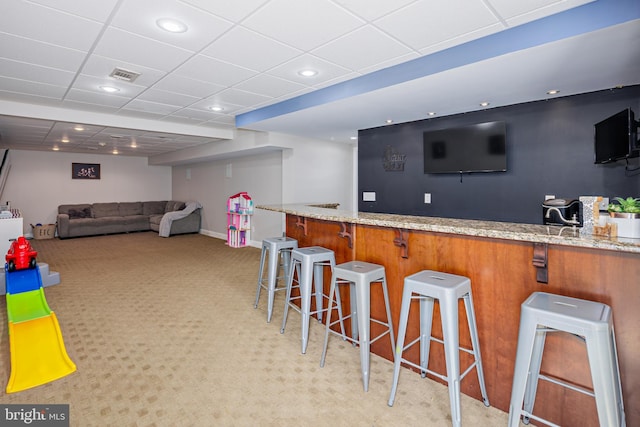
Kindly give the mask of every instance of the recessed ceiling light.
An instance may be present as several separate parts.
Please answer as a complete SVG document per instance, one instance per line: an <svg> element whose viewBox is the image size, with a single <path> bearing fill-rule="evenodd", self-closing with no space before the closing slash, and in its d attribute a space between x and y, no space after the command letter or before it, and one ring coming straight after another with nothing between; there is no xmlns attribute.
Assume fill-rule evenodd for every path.
<svg viewBox="0 0 640 427"><path fill-rule="evenodd" d="M156 23L160 28L166 31L174 33L182 33L187 31L188 27L183 23L177 20L168 18L157 19Z"/></svg>
<svg viewBox="0 0 640 427"><path fill-rule="evenodd" d="M386 123L389 124L393 123L393 120L389 119L388 120L387 118Z"/></svg>
<svg viewBox="0 0 640 427"><path fill-rule="evenodd" d="M318 73L316 70L310 69L299 70L298 74L304 77L312 77L318 74Z"/></svg>
<svg viewBox="0 0 640 427"><path fill-rule="evenodd" d="M66 136L62 138L61 141L63 143L68 143L69 141L68 136L67 138Z"/></svg>
<svg viewBox="0 0 640 427"><path fill-rule="evenodd" d="M104 142L99 142L98 145L102 147L106 146L106 143Z"/></svg>
<svg viewBox="0 0 640 427"><path fill-rule="evenodd" d="M117 88L112 86L99 86L99 88L103 91L109 93L113 93L118 92L121 90Z"/></svg>
<svg viewBox="0 0 640 427"><path fill-rule="evenodd" d="M54 151L59 151L59 147L56 145L57 146L53 146L52 149Z"/></svg>
<svg viewBox="0 0 640 427"><path fill-rule="evenodd" d="M117 149L113 149L112 154L116 155L120 153L119 152Z"/></svg>
<svg viewBox="0 0 640 427"><path fill-rule="evenodd" d="M557 90L550 90L546 92L548 93L546 94L553 95L557 94L561 91Z"/></svg>
<svg viewBox="0 0 640 427"><path fill-rule="evenodd" d="M482 107L486 107L490 105L490 103L485 101L486 102L481 102L479 105Z"/></svg>
<svg viewBox="0 0 640 427"><path fill-rule="evenodd" d="M84 127L79 125L76 125L74 128L74 130L79 131L84 131Z"/></svg>
<svg viewBox="0 0 640 427"><path fill-rule="evenodd" d="M224 110L225 109L221 106L215 105L209 107L210 110L216 112L220 112Z"/></svg>
<svg viewBox="0 0 640 427"><path fill-rule="evenodd" d="M436 112L428 112L428 114L427 112L428 116L432 116L436 115Z"/></svg>
<svg viewBox="0 0 640 427"><path fill-rule="evenodd" d="M356 140L359 138L356 136L352 136L351 135L350 140Z"/></svg>

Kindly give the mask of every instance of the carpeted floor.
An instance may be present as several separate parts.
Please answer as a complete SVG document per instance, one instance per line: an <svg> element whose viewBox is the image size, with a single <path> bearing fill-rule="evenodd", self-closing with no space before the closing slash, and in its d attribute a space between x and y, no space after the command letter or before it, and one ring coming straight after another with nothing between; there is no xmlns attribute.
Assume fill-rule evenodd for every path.
<svg viewBox="0 0 640 427"><path fill-rule="evenodd" d="M300 314L290 310L287 332L279 334L285 294L277 294L272 323L266 323L266 293L257 309L253 308L260 251L254 248L229 249L222 240L200 235L186 235L161 238L154 232L61 240L32 240L33 247L39 251L38 261L48 263L52 271L60 272L61 284L45 288L46 299L58 318L68 353L78 370L63 379L11 395L3 392L11 372L5 298L0 301L0 355L1 403L70 404L70 426L307 426L320 424L338 426L450 426L450 412L447 387L405 369L401 372L399 388L394 407L387 406L392 376L392 362L372 355L369 392L362 391L358 350L334 337L330 342L325 368L319 368L324 328L312 321L308 353L300 354ZM507 414L462 395L462 424L470 426L506 426Z"/></svg>

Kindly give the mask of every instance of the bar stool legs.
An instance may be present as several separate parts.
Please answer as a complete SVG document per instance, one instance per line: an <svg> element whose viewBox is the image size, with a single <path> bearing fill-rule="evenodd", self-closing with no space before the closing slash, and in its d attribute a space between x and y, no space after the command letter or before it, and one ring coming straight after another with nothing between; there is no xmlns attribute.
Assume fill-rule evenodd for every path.
<svg viewBox="0 0 640 427"><path fill-rule="evenodd" d="M340 336L344 339L359 345L362 377L364 392L368 391L370 362L370 345L388 333L393 351L394 345L394 336L391 317L388 292L384 267L379 265L358 261L353 261L338 265L334 269L329 296L329 306L328 319L326 323L324 343L320 366L324 366L327 351L329 332ZM386 313L386 322L370 318L370 300L371 284L381 282ZM350 283L351 295L351 315L343 316L340 307L340 294L337 285ZM338 333L330 329L331 326L348 318L351 318L352 330L352 337L347 337L341 323L341 332ZM370 322L386 326L386 330L373 338L370 337ZM339 319L334 322L330 321L333 307L334 295L337 304Z"/></svg>
<svg viewBox="0 0 640 427"><path fill-rule="evenodd" d="M533 414L538 380L542 379L594 397L600 425L610 427L617 427L626 425L611 308L605 304L541 292L534 292L521 306L521 317L509 414L509 427L518 427L521 416L526 424L531 419L550 425L556 425ZM592 377L593 389L589 390L567 383L561 379L541 374L540 369L547 332L566 332L584 338Z"/></svg>
<svg viewBox="0 0 640 427"><path fill-rule="evenodd" d="M284 333L290 307L301 313L301 332L302 340L301 351L304 355L307 349L309 332L309 326L311 315L316 314L319 322L322 322L322 313L329 309L323 307L324 298L323 285L323 268L329 266L333 271L335 264L335 256L333 251L317 246L293 249L286 290L285 305L281 333ZM297 272L298 286L300 293L300 297L291 297L292 288L297 287L292 284ZM311 298L315 294L315 310L311 312ZM296 306L293 301L300 300L300 307ZM312 293L312 285L314 290Z"/></svg>
<svg viewBox="0 0 640 427"><path fill-rule="evenodd" d="M297 240L287 237L276 237L263 239L255 302L253 308L257 308L262 288L266 289L268 293L267 316L267 322L271 321L275 296L275 292L285 289L284 287L278 288L277 283L280 264L280 257L282 257L284 278L286 283L289 270L290 256L291 250L297 248ZM265 286L264 270L265 262L268 253L267 278L267 283Z"/></svg>
<svg viewBox="0 0 640 427"><path fill-rule="evenodd" d="M429 373L447 382L451 408L452 425L461 426L460 382L475 366L484 404L490 406L484 379L480 349L469 278L440 272L425 270L405 278L399 324L398 339L395 349L395 357L392 387L388 404L393 406L402 362L420 370L422 377ZM431 340L440 342L444 345L447 375L442 375L428 369L429 352ZM420 299L420 335L411 342L404 345L411 301L413 299ZM459 298L463 299L467 316L472 346L471 350L459 346L458 302ZM432 319L435 298L439 300L442 320L443 340L439 340L431 336ZM402 358L403 351L420 342L420 365ZM474 362L460 375L459 351L464 351L474 356Z"/></svg>

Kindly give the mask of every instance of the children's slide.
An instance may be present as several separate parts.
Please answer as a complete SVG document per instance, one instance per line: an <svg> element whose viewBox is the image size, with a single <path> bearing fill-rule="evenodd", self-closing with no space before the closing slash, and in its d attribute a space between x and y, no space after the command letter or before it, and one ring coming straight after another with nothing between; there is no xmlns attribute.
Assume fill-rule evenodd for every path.
<svg viewBox="0 0 640 427"><path fill-rule="evenodd" d="M56 314L50 310L43 291L39 268L21 270L5 274L7 290L7 305L11 361L11 372L6 392L10 393L22 391L63 377L75 371L76 367L67 355Z"/></svg>

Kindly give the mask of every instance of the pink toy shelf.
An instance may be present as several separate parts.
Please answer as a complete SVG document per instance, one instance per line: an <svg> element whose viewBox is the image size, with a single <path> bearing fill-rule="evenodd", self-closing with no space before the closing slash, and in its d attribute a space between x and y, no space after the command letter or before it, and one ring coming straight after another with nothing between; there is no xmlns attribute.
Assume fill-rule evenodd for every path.
<svg viewBox="0 0 640 427"><path fill-rule="evenodd" d="M241 192L230 197L227 202L227 245L236 248L247 246L250 240L251 230L251 217L253 214L253 202L250 196L245 192Z"/></svg>

